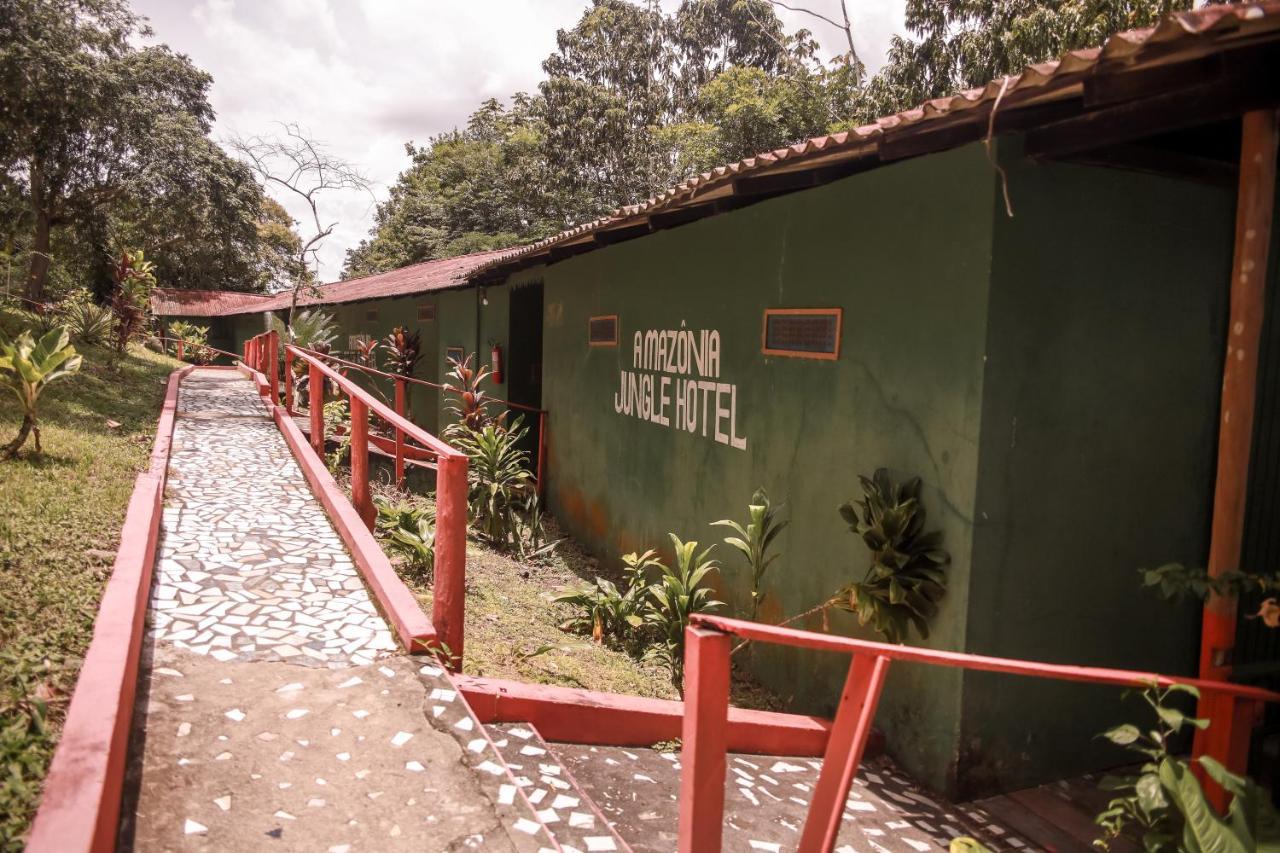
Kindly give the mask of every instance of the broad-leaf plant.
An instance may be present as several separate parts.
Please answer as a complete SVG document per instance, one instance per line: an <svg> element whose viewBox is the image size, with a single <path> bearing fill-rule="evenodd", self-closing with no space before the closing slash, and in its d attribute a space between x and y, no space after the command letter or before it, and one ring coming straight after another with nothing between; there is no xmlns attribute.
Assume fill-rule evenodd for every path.
<svg viewBox="0 0 1280 853"><path fill-rule="evenodd" d="M47 332L37 341L30 331L24 331L12 342L0 334L0 380L17 398L22 408L23 418L18 434L0 453L0 459L13 459L30 435L34 436L35 454L42 453L38 420L38 400L49 383L77 372L83 360L69 341L69 333L65 327L58 327Z"/></svg>

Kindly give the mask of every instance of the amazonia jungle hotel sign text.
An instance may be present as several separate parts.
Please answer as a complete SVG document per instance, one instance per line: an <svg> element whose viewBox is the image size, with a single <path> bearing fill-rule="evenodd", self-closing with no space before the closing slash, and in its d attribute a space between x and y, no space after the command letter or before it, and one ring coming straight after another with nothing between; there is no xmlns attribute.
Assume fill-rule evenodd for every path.
<svg viewBox="0 0 1280 853"><path fill-rule="evenodd" d="M699 435L741 450L747 448L747 439L739 434L737 426L737 385L720 381L721 338L718 330L690 330L682 328L665 330L653 329L635 332L632 349L632 369L620 369L619 389L614 398L615 413L649 421L658 425Z"/></svg>

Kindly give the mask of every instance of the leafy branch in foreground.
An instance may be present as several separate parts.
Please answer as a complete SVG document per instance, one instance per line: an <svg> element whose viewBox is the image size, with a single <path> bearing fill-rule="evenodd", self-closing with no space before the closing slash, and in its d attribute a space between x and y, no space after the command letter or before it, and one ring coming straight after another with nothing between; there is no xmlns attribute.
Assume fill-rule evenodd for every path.
<svg viewBox="0 0 1280 853"><path fill-rule="evenodd" d="M376 529L380 537L391 550L403 558L409 571L421 581L431 580L434 568L434 553L435 521L434 512L428 508L393 502L378 497L375 501L377 508Z"/></svg>
<svg viewBox="0 0 1280 853"><path fill-rule="evenodd" d="M862 580L842 587L830 600L830 605L856 614L861 625L870 624L891 643L905 642L910 624L914 626L921 637L929 637L928 622L937 614L937 602L945 595L946 579L943 567L950 562L950 555L941 548L942 531L924 533L925 513L919 498L921 483L919 477L896 485L882 467L870 479L859 476L863 492L862 499L842 505L839 511L851 530L861 538L871 552L871 563Z"/></svg>
<svg viewBox="0 0 1280 853"><path fill-rule="evenodd" d="M1247 574L1234 569L1211 577L1206 569L1190 568L1178 563L1169 563L1153 569L1140 569L1144 587L1157 590L1166 600L1179 601L1189 596L1204 600L1212 594L1222 597L1237 598L1247 594L1280 593L1280 574ZM1280 628L1280 605L1275 597L1267 597L1259 603L1259 610L1250 618L1260 618L1269 628Z"/></svg>
<svg viewBox="0 0 1280 853"><path fill-rule="evenodd" d="M1198 700L1200 692L1192 686L1176 684L1164 687L1153 684L1141 694L1157 717L1154 727L1146 731L1134 724L1122 724L1103 733L1104 738L1137 754L1143 760L1136 774L1104 777L1099 787L1118 793L1095 819L1104 834L1093 845L1105 851L1130 828L1139 832L1145 851L1185 851L1189 853L1235 853L1280 849L1280 816L1274 811L1269 793L1248 779L1231 773L1207 755L1196 759L1207 775L1234 797L1225 819L1210 805L1188 761L1172 753L1171 742L1188 729L1207 730L1210 721L1187 716L1169 703L1179 693Z"/></svg>

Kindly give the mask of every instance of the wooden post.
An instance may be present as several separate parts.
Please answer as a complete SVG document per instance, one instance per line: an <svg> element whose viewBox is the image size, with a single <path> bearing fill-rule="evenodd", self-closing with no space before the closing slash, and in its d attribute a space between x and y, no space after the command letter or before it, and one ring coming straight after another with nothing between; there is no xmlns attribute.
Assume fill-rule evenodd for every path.
<svg viewBox="0 0 1280 853"><path fill-rule="evenodd" d="M462 455L438 455L437 486L437 512L435 536L435 570L432 621L441 642L447 647L446 664L453 671L460 670L463 658L465 599L466 534L468 515L467 492L467 458Z"/></svg>
<svg viewBox="0 0 1280 853"><path fill-rule="evenodd" d="M404 432L397 427L395 431L395 479L397 486L403 487L405 476L404 449ZM394 381L394 402L395 412L403 418L406 414L406 381L398 376Z"/></svg>
<svg viewBox="0 0 1280 853"><path fill-rule="evenodd" d="M681 768L678 804L678 850L682 853L708 853L721 851L724 813L730 669L731 636L711 629L689 626L685 633L685 705L682 730Z"/></svg>
<svg viewBox="0 0 1280 853"><path fill-rule="evenodd" d="M1208 565L1210 577L1242 569L1241 561L1257 379L1257 366L1265 306L1265 287L1273 218L1278 142L1277 111L1260 109L1243 116L1232 277L1229 288L1229 315L1220 409L1217 463ZM1204 608L1199 676L1206 679L1227 681L1231 673L1236 627L1236 598L1211 595ZM1201 715L1213 715L1215 732L1196 732L1193 755L1208 754L1230 767L1230 745L1244 743L1247 752L1247 735L1231 729L1239 722L1235 713L1226 713L1217 700L1207 697L1201 703ZM1226 792L1200 774L1209 799L1221 810L1227 802Z"/></svg>
<svg viewBox="0 0 1280 853"><path fill-rule="evenodd" d="M284 373L286 413L292 416L294 412L294 400L295 394L293 370L293 365L294 357L292 351L286 346L284 357Z"/></svg>
<svg viewBox="0 0 1280 853"><path fill-rule="evenodd" d="M309 400L311 443L316 453L323 459L325 443L323 411L324 405L324 377L316 363L309 363Z"/></svg>
<svg viewBox="0 0 1280 853"><path fill-rule="evenodd" d="M367 527L372 530L374 525L375 511L369 481L368 420L368 406L358 397L353 395L349 396L351 423L350 448L350 460L352 503Z"/></svg>
<svg viewBox="0 0 1280 853"><path fill-rule="evenodd" d="M184 341L180 339L176 342L176 354L177 359L181 361L184 360Z"/></svg>
<svg viewBox="0 0 1280 853"><path fill-rule="evenodd" d="M545 498L545 457L547 441L546 434L546 410L539 411L537 456L536 463L536 488L539 499Z"/></svg>
<svg viewBox="0 0 1280 853"><path fill-rule="evenodd" d="M834 849L850 787L859 765L871 730L880 695L890 662L886 657L855 654L852 659L825 753L818 781L814 789L798 850L802 853L827 853Z"/></svg>
<svg viewBox="0 0 1280 853"><path fill-rule="evenodd" d="M268 333L266 342L268 375L271 399L271 403L273 407L279 404L279 336L275 330Z"/></svg>

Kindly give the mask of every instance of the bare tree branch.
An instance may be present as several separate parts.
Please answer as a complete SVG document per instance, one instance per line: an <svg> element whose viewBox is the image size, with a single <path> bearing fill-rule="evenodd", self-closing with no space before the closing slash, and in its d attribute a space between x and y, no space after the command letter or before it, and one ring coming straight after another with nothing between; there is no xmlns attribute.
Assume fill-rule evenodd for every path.
<svg viewBox="0 0 1280 853"><path fill-rule="evenodd" d="M849 49L846 59L847 64L854 67L861 68L862 64L856 52L850 20L845 0L840 0L841 9L843 16L843 24L823 14L801 6L793 6L779 0L767 0L773 5L790 11L809 15L843 31L846 37Z"/></svg>
<svg viewBox="0 0 1280 853"><path fill-rule="evenodd" d="M310 214L311 235L301 243L298 255L299 274L293 283L289 320L291 327L300 293L305 289L314 291L318 277L318 254L321 243L332 234L338 223L321 224L321 199L334 191L356 190L368 193L373 203L372 181L355 166L330 153L322 144L303 132L298 124L280 122L281 134L276 136L233 137L227 144L264 183L276 186L296 196L306 204Z"/></svg>

